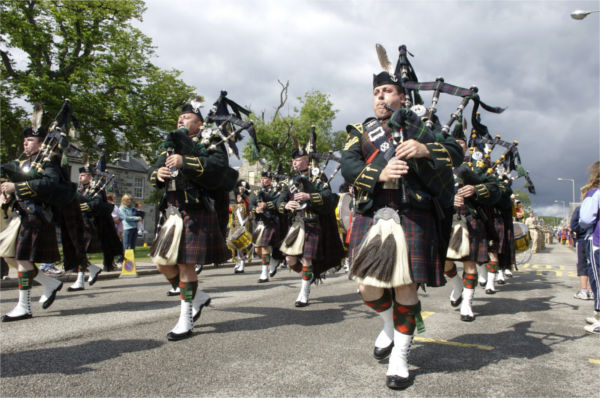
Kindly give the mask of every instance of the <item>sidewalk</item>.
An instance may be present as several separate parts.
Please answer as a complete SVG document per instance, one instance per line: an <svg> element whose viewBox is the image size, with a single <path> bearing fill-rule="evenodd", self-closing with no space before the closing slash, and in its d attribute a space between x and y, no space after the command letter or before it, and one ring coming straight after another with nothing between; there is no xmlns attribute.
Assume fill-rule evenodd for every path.
<svg viewBox="0 0 600 398"><path fill-rule="evenodd" d="M159 274L155 264L148 262L136 262L136 270L138 277ZM16 269L11 267L9 270L9 279L0 281L0 290L15 288L18 286ZM55 278L64 282L75 282L78 273L64 273L57 275L51 275ZM103 271L98 275L98 280L107 279L119 278L121 274L121 270L107 272ZM235 264L232 262L226 262L219 265L217 268L233 267ZM214 264L207 265L204 265L203 272L207 270L216 268ZM247 265L252 265L259 264L261 260L255 260L247 263ZM102 268L102 263L96 263L95 265ZM87 280L89 274L86 272L85 280ZM39 285L35 280L33 285ZM132 278L128 276L124 278Z"/></svg>

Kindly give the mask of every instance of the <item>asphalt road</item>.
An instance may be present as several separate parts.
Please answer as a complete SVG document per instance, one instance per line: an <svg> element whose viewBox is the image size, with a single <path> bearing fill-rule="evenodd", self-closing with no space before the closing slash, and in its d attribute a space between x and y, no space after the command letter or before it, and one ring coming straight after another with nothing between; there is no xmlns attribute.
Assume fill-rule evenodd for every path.
<svg viewBox="0 0 600 398"><path fill-rule="evenodd" d="M380 363L372 357L372 345L381 325L378 317L359 300L355 283L342 274L329 276L323 284L312 288L310 307L298 309L293 306L300 284L298 275L283 269L267 284L257 284L260 266L249 266L245 274L234 275L231 267L207 269L200 275L201 287L213 297L212 306L204 310L191 339L168 343L166 333L175 325L179 312L178 299L165 296L169 286L161 275L147 275L133 279L102 279L82 292L68 293L63 289L50 309L44 311L36 301L42 291L40 286L33 287L33 319L1 324L0 395L4 397L21 396L170 396L330 396L359 397L384 396L486 396L535 397L596 396L600 390L600 336L584 333L585 317L592 314L592 302L572 298L578 287L573 250L556 244L536 255L492 297L478 287L474 301L475 322L461 322L458 312L449 305L447 286L420 293L427 331L417 336L409 357L414 382L406 391L394 392L385 387L386 360ZM0 309L3 315L15 305L17 290L1 290Z"/></svg>

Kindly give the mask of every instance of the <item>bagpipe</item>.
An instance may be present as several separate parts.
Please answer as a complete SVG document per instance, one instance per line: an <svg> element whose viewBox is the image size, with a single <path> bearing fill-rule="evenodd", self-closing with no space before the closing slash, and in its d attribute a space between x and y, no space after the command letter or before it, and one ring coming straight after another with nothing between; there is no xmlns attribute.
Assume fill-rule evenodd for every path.
<svg viewBox="0 0 600 398"><path fill-rule="evenodd" d="M78 121L73 115L69 100L65 99L62 106L48 130L49 130L42 143L40 149L27 166L23 167L19 164L26 159L24 152L20 155L17 162L0 165L0 179L16 183L41 178L46 168L59 157L63 177L67 182L62 195L54 195L52 199L53 204L68 202L75 196L76 184L70 182L69 173L65 170L67 163L65 154L68 150L82 156L81 151L69 143L67 136L71 122L74 128L78 128ZM35 103L33 112L31 129L35 132L41 129L43 110L41 104ZM10 197L1 194L2 209L4 213L4 218L8 218L8 210L15 201L15 194Z"/></svg>
<svg viewBox="0 0 600 398"><path fill-rule="evenodd" d="M535 195L536 191L528 171L523 167L520 154L518 150L518 141L509 142L501 139L500 135L496 135L493 139L490 135L486 126L482 124L479 118L479 114L476 113L472 120L475 121L473 131L469 142L470 152L473 153L476 147L486 153L481 161L487 167L486 174L495 174L506 181L511 182L519 178L524 177L525 181L524 187L531 193ZM496 146L505 147L505 152L495 161L491 161L490 155ZM489 160L489 164L485 164L485 160ZM514 171L516 175L510 173Z"/></svg>

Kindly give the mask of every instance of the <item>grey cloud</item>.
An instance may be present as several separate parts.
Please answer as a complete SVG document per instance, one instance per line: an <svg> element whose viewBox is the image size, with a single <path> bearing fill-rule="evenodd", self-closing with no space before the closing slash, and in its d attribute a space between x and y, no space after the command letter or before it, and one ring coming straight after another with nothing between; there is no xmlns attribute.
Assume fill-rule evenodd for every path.
<svg viewBox="0 0 600 398"><path fill-rule="evenodd" d="M221 89L228 89L232 98L258 112L272 113L279 100L278 79L290 81L290 107L297 104L295 98L314 88L329 94L338 112L334 128L343 129L346 124L361 121L371 113L371 74L380 70L374 50L375 43L384 43L392 60L397 56L397 46L404 43L415 56L411 60L422 82L444 76L448 82L463 86L478 85L483 101L496 106L509 106L502 115L481 113L492 134L500 133L505 140L518 140L524 166L529 170L538 192L532 199L535 208L560 209L553 200L571 200L571 184L556 181L557 177L576 178L576 189L587 181L587 166L600 157L599 130L599 51L597 38L600 22L600 14L591 15L583 21L572 20L568 14L575 8L597 9L597 2L488 1L422 2L393 1L215 1L151 0L139 28L152 38L157 48L157 62L161 67L181 69L183 79L212 101ZM445 121L458 103L457 99L443 96L439 110L440 118ZM425 101L430 101L430 93L424 93ZM515 187L523 186L520 179Z"/></svg>

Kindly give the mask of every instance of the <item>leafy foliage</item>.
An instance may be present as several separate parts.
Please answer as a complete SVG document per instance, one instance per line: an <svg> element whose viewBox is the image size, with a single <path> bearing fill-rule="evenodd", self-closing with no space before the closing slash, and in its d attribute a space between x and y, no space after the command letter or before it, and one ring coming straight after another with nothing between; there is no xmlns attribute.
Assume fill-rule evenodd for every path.
<svg viewBox="0 0 600 398"><path fill-rule="evenodd" d="M84 151L95 153L101 136L109 153L134 149L146 155L151 155L165 131L174 128L179 106L194 95L194 89L179 79L180 72L176 70L163 71L151 63L154 50L151 40L131 24L131 20L141 20L145 7L143 0L102 1L98 0L79 1L57 0L9 0L0 3L1 22L0 27L0 76L2 83L1 103L2 109L2 156L15 157L20 147L15 150L15 142L20 143L25 112L21 106L15 104L14 97L30 103L41 102L45 108L44 125L48 125L59 110L65 98L69 98L75 115L80 122L79 139Z"/></svg>
<svg viewBox="0 0 600 398"><path fill-rule="evenodd" d="M250 115L257 133L260 149L260 157L265 159L274 169L281 160L284 173L291 169L291 152L294 147L294 141L290 138L290 134L296 135L301 146L306 146L311 130L311 126L315 126L317 134L317 152L324 154L331 150L337 151L342 149L346 134L342 131L333 131L333 121L337 112L333 107L328 95L315 90L297 98L299 105L294 107L292 114L285 116L280 116L278 111L270 121L265 120L264 114L260 117L255 114ZM251 148L248 144L244 149L244 158L252 164L256 163L257 159ZM278 110L284 105L280 104Z"/></svg>

